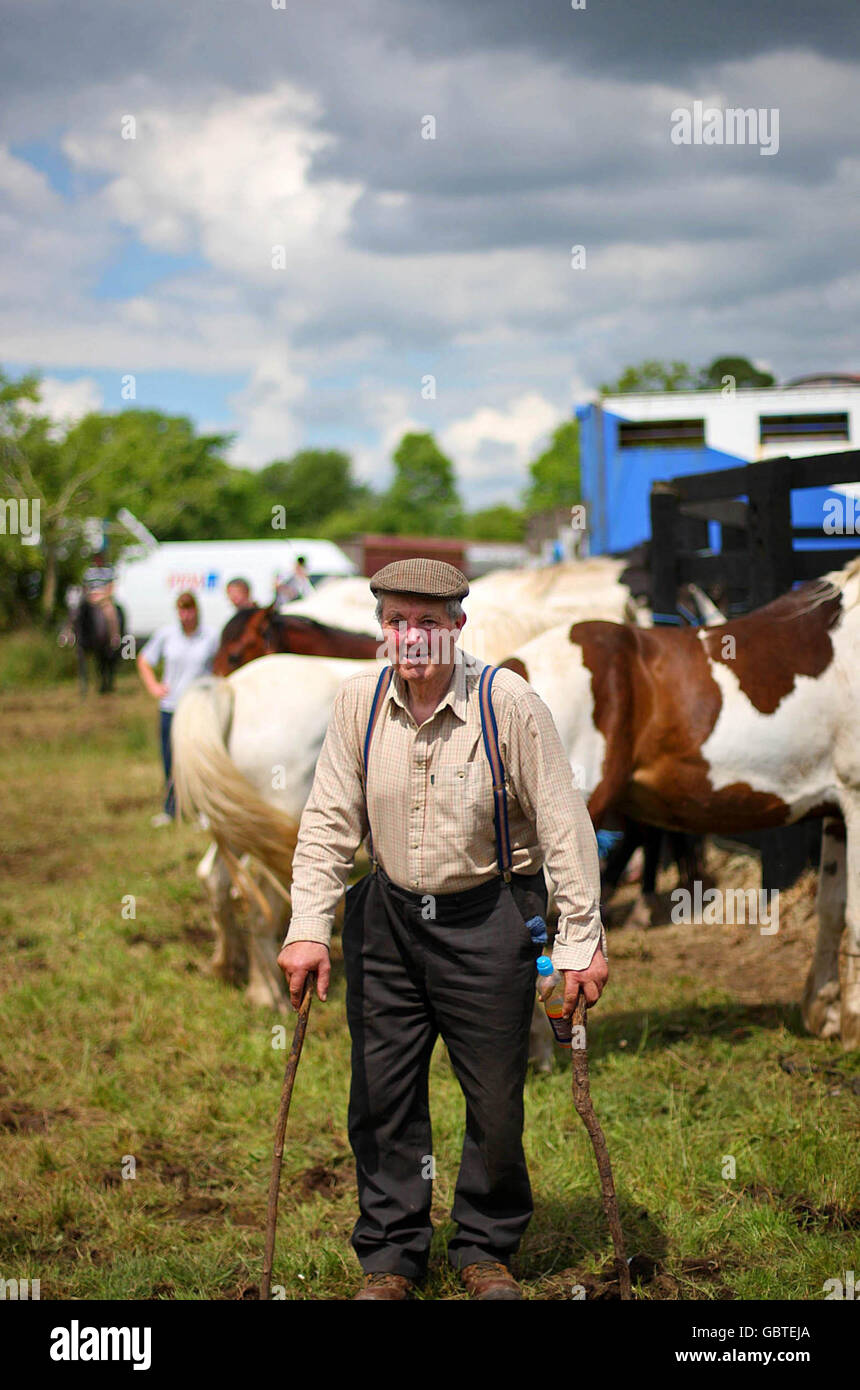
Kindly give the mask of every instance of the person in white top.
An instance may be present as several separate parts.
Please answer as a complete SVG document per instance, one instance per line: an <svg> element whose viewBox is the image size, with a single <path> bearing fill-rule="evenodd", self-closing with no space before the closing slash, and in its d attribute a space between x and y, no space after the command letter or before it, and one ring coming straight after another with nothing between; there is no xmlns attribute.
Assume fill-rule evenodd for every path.
<svg viewBox="0 0 860 1390"><path fill-rule="evenodd" d="M148 641L138 656L137 665L142 681L149 693L159 701L161 746L166 786L164 810L152 819L153 826L162 826L172 823L176 815L175 797L171 774L171 750L170 733L173 715L181 694L194 680L210 671L219 643L219 634L200 622L197 601L191 592L182 592L177 599L178 621L159 628ZM164 664L160 681L154 669L162 660Z"/></svg>

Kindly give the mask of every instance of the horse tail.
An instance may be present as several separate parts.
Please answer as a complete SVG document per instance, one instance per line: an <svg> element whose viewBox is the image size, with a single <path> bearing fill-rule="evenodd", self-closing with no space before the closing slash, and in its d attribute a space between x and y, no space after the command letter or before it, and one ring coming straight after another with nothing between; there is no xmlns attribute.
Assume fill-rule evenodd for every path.
<svg viewBox="0 0 860 1390"><path fill-rule="evenodd" d="M179 815L204 814L220 850L253 855L285 883L290 883L298 824L265 801L230 758L226 744L233 711L234 692L226 679L205 676L186 689L177 706L171 726L173 777Z"/></svg>

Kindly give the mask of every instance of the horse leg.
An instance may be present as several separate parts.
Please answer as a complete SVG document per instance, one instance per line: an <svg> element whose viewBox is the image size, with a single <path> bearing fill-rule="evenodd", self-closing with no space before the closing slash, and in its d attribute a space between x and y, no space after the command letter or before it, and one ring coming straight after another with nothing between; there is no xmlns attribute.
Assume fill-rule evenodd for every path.
<svg viewBox="0 0 860 1390"><path fill-rule="evenodd" d="M847 1050L860 1049L860 800L845 817L847 837L845 847L846 861L844 963L842 986L841 1021L841 1046Z"/></svg>
<svg viewBox="0 0 860 1390"><path fill-rule="evenodd" d="M644 833L643 828L638 822L626 821L621 839L610 849L603 872L604 898L608 898L618 886L622 875L634 852L643 842Z"/></svg>
<svg viewBox="0 0 860 1390"><path fill-rule="evenodd" d="M664 831L654 826L641 826L640 830L644 857L640 893L635 902L623 925L627 927L643 929L652 926L657 905L656 880Z"/></svg>
<svg viewBox="0 0 860 1390"><path fill-rule="evenodd" d="M276 963L285 932L289 908L283 897L265 877L261 876L256 880L269 909L269 914L264 913L260 905L251 900L248 911L249 925L248 945L249 957L249 979L246 996L249 1002L257 1006L274 1009L285 1015L288 1011L288 995L284 973ZM247 872L252 873L253 869L248 867Z"/></svg>
<svg viewBox="0 0 860 1390"><path fill-rule="evenodd" d="M824 820L817 898L818 934L813 961L806 980L801 1008L804 1025L809 1032L822 1038L837 1037L840 1032L840 995L838 953L839 943L845 924L846 894L846 825L842 820L830 817Z"/></svg>
<svg viewBox="0 0 860 1390"><path fill-rule="evenodd" d="M242 985L248 980L248 955L245 936L238 925L232 891L232 882L227 866L218 852L218 846L213 842L198 866L195 874L203 884L208 898L212 925L215 933L215 951L206 971L232 985Z"/></svg>

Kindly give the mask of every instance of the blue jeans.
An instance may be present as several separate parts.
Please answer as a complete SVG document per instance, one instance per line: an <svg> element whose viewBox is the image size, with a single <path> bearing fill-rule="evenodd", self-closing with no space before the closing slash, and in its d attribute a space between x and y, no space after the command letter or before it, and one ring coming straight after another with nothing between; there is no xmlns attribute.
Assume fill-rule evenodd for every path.
<svg viewBox="0 0 860 1390"><path fill-rule="evenodd" d="M164 812L175 819L176 807L174 789L171 773L172 769L171 746L170 735L173 712L160 710L160 731L162 758L164 767L166 790L164 804Z"/></svg>

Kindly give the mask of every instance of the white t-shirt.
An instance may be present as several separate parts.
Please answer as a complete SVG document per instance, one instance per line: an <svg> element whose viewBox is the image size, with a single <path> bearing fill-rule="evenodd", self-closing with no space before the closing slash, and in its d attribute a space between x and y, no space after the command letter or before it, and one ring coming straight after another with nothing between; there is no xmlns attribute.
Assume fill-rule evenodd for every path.
<svg viewBox="0 0 860 1390"><path fill-rule="evenodd" d="M168 686L168 694L159 700L159 709L173 713L182 693L194 680L210 671L213 659L219 645L219 634L212 629L199 623L193 633L187 636L178 620L157 630L139 654L154 668L160 660L164 660L162 683Z"/></svg>

